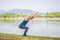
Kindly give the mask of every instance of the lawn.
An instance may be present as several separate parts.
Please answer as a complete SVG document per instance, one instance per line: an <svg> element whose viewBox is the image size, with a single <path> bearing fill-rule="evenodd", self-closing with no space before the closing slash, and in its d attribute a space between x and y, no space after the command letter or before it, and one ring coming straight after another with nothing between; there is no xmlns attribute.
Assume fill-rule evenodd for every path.
<svg viewBox="0 0 60 40"><path fill-rule="evenodd" d="M29 36L31 35L27 36L23 36L18 34L12 34L0 33L0 40L60 40L60 38L52 37L44 37L46 36L42 37L44 36Z"/></svg>

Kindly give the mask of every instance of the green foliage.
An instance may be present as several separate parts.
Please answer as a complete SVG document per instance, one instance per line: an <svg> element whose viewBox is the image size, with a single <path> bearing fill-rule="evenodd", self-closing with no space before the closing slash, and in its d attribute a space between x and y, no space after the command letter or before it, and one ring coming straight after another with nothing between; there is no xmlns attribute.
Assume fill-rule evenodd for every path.
<svg viewBox="0 0 60 40"><path fill-rule="evenodd" d="M9 13L2 13L4 14L0 14L0 18L15 18L22 17L26 17L30 15L26 14L21 14ZM41 13L40 15L39 13L37 17L42 17Z"/></svg>
<svg viewBox="0 0 60 40"><path fill-rule="evenodd" d="M0 15L0 18L10 18L13 17L11 18L15 17L15 14L14 13L4 13Z"/></svg>
<svg viewBox="0 0 60 40"><path fill-rule="evenodd" d="M24 17L29 16L26 14L21 14L9 13L2 13L4 14L0 14L0 18L13 18Z"/></svg>
<svg viewBox="0 0 60 40"><path fill-rule="evenodd" d="M22 17L26 17L30 15L26 14L21 14L9 13L2 13L4 14L0 14L0 18L15 18ZM60 17L60 12L51 12L46 14L44 15L46 16L42 16L42 14L38 14L37 18L38 17L53 17L51 18L56 17Z"/></svg>
<svg viewBox="0 0 60 40"><path fill-rule="evenodd" d="M44 16L49 17L60 17L60 12L51 12L49 13L48 13Z"/></svg>

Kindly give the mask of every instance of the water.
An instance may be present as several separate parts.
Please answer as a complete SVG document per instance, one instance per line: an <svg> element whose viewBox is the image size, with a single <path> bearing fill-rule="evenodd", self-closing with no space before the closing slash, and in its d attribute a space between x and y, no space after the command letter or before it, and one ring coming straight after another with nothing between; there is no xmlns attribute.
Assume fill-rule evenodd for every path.
<svg viewBox="0 0 60 40"><path fill-rule="evenodd" d="M35 20L33 21L28 21L30 22L26 25L30 28L29 29L27 34L29 35L42 36L59 36L60 38L60 21L52 20L54 21L49 20L51 21L45 20ZM16 20L0 20L0 33L6 33L17 34L21 34L22 35L24 31L25 30L20 29L18 26L20 23L20 21Z"/></svg>

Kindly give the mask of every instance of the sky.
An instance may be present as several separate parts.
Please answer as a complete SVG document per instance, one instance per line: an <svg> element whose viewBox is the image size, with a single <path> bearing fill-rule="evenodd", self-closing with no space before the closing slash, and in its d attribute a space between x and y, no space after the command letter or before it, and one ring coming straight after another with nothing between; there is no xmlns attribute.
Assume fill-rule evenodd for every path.
<svg viewBox="0 0 60 40"><path fill-rule="evenodd" d="M19 9L27 9L37 11L46 13L47 12L51 12L60 11L60 0L0 0L0 10L6 10Z"/></svg>

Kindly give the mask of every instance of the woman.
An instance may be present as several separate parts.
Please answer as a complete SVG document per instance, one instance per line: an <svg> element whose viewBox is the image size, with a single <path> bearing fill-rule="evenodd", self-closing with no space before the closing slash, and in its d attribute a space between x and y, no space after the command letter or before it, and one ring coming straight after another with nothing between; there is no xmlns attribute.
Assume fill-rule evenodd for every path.
<svg viewBox="0 0 60 40"><path fill-rule="evenodd" d="M30 20L34 18L37 14L37 13L32 16L30 16L25 19L19 24L19 28L24 29L25 29L23 36L27 36L27 32L29 28L25 25L30 21L28 20Z"/></svg>

